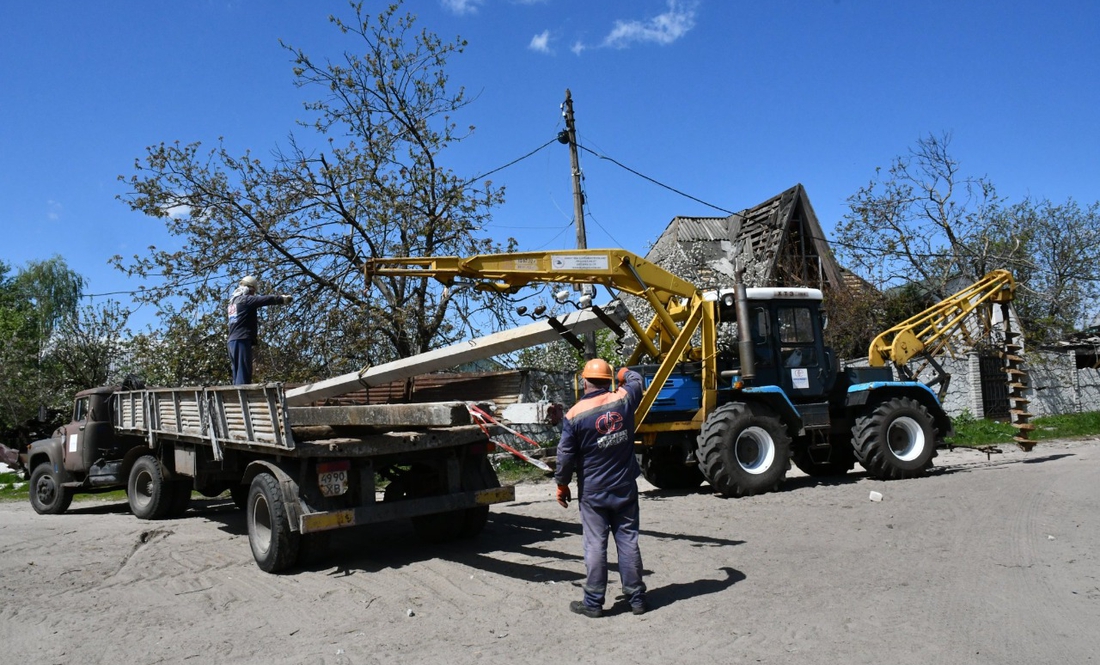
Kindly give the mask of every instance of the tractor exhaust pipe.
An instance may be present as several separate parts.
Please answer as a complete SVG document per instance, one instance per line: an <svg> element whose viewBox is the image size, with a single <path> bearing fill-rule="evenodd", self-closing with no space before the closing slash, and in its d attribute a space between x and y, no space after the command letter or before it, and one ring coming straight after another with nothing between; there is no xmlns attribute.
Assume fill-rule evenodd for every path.
<svg viewBox="0 0 1100 665"><path fill-rule="evenodd" d="M739 278L735 285L736 301L736 310L738 329L738 348L741 367L741 375L743 379L750 380L755 377L754 358L750 314L747 299L747 291L743 282Z"/></svg>

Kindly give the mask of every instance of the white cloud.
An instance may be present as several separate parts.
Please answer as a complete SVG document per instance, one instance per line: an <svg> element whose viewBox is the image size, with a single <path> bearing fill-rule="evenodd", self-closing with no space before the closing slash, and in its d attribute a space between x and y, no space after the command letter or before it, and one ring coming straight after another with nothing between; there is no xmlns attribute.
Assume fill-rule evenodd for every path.
<svg viewBox="0 0 1100 665"><path fill-rule="evenodd" d="M164 209L164 211L171 219L181 219L190 216L190 207L186 205L176 205Z"/></svg>
<svg viewBox="0 0 1100 665"><path fill-rule="evenodd" d="M477 13L478 9L484 0L441 0L441 4L452 12L458 15L472 14Z"/></svg>
<svg viewBox="0 0 1100 665"><path fill-rule="evenodd" d="M571 50L575 55L580 56L587 48L583 42L577 40L571 48Z"/></svg>
<svg viewBox="0 0 1100 665"><path fill-rule="evenodd" d="M682 37L695 26L695 2L684 3L679 0L667 0L668 11L648 20L616 21L613 29L605 38L601 45L616 48L625 48L634 43L652 42L661 45L668 45Z"/></svg>
<svg viewBox="0 0 1100 665"><path fill-rule="evenodd" d="M550 35L550 30L544 30L543 32L533 36L529 44L528 48L534 51L551 55L552 51L549 47Z"/></svg>
<svg viewBox="0 0 1100 665"><path fill-rule="evenodd" d="M48 200L46 216L51 221L60 220L63 209L62 203L52 200Z"/></svg>

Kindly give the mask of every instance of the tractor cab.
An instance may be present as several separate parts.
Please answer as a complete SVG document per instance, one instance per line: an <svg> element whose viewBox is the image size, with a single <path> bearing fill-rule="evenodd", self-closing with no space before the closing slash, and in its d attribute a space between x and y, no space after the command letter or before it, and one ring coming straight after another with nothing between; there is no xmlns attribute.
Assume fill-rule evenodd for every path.
<svg viewBox="0 0 1100 665"><path fill-rule="evenodd" d="M795 403L818 401L832 389L836 374L834 353L824 346L823 334L822 293L819 289L799 287L756 287L746 289L755 376L750 383L756 386L779 386ZM736 322L736 298L733 290L722 290L718 296L720 328L734 327L721 325Z"/></svg>

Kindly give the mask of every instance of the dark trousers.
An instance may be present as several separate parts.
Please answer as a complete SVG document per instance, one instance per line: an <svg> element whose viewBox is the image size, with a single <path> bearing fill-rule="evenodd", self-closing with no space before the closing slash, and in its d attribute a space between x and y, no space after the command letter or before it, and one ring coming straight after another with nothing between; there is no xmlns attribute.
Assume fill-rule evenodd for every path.
<svg viewBox="0 0 1100 665"><path fill-rule="evenodd" d="M252 341L247 339L228 340L228 350L231 364L233 385L248 384L252 382L253 361L252 352Z"/></svg>
<svg viewBox="0 0 1100 665"><path fill-rule="evenodd" d="M584 603L590 607L602 607L605 599L608 576L607 563L607 549L609 532L614 537L619 571L624 593L633 607L644 603L646 588L642 579L643 566L638 545L639 529L639 509L637 487L631 484L603 492L589 492L585 489L579 502L583 532L584 554L587 576L584 588Z"/></svg>

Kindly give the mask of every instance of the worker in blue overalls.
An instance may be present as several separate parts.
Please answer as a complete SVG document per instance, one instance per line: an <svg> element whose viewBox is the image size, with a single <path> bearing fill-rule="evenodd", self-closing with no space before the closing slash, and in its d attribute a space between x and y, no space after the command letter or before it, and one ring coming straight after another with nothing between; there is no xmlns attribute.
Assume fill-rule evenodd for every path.
<svg viewBox="0 0 1100 665"><path fill-rule="evenodd" d="M566 414L557 453L556 482L558 503L566 508L572 498L569 484L575 472L577 479L577 493L583 530L584 559L587 573L582 601L571 601L570 611L592 618L602 617L607 583L607 547L609 533L614 536L623 591L634 614L647 612L646 588L642 578L643 567L638 544L639 530L639 503L636 479L640 472L634 451L634 414L643 393L643 378L637 373L623 366L618 373L618 389L611 391L612 368L603 359L592 359L587 362L582 372L585 394Z"/></svg>

